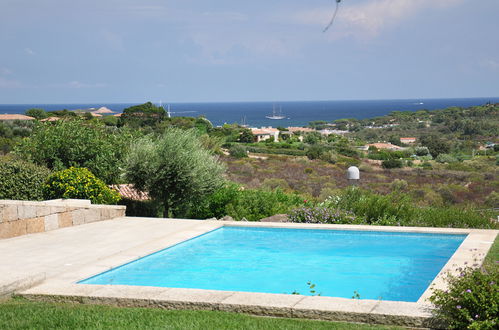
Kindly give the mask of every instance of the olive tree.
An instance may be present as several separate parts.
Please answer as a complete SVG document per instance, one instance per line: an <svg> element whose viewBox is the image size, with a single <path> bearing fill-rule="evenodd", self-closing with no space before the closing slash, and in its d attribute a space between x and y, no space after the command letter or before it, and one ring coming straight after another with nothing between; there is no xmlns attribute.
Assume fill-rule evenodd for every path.
<svg viewBox="0 0 499 330"><path fill-rule="evenodd" d="M168 128L161 136L157 137L150 135L137 140L132 146L125 162L125 178L137 189L148 192L149 196L162 205L164 209L163 213L165 217L185 214L190 205L199 201L222 186L224 180L222 175L225 169L222 163L208 150L203 148L202 144L194 130L183 130L176 128Z"/></svg>

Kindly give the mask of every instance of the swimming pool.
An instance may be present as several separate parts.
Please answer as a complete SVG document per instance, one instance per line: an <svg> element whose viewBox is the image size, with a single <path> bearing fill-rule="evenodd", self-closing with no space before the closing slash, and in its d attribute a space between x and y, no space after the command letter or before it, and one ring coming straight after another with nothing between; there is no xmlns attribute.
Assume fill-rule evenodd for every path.
<svg viewBox="0 0 499 330"><path fill-rule="evenodd" d="M320 294L324 296L351 298L357 292L361 299L377 299L416 302L466 237L466 235L388 232L374 231L355 231L312 229L268 228L226 226L79 282L83 284L104 284L150 286L275 293L298 293L304 295ZM315 284L315 293L310 292L308 282Z"/></svg>

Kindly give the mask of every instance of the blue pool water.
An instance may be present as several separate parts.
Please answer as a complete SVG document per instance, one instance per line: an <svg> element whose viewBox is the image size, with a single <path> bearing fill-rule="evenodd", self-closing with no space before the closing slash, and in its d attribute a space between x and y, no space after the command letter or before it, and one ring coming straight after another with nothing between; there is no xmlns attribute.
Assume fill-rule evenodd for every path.
<svg viewBox="0 0 499 330"><path fill-rule="evenodd" d="M246 227L223 227L216 230L137 260L80 282L84 284L99 284L130 285L277 293L288 293L297 292L304 295L311 295L307 284L308 280L316 285L315 290L323 296L351 298L356 290L362 299L377 299L416 302L421 295L462 242L467 235L450 235L405 233L266 228Z"/></svg>

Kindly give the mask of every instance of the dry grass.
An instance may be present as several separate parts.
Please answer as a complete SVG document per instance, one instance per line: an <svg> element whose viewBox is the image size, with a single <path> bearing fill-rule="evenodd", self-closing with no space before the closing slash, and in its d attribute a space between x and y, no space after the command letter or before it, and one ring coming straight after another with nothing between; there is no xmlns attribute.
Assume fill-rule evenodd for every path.
<svg viewBox="0 0 499 330"><path fill-rule="evenodd" d="M448 170L443 167L438 167L432 170L424 170L420 168L409 168L386 170L371 161L365 161L360 165L361 175L360 186L381 193L387 193L393 190L392 182L397 179L406 181L408 187L404 189L424 204L454 204L469 203L482 204L487 196L493 191L498 191L499 183L497 179L497 167L487 170L485 174L476 172ZM328 190L347 187L349 183L346 177L346 165L336 164L331 164L318 160L310 160L305 157L299 157L280 155L269 155L268 159L234 159L229 157L223 158L228 167L228 178L251 188L261 188L267 186L269 182L273 183L286 181L280 186L287 190L308 194L314 197L324 196Z"/></svg>

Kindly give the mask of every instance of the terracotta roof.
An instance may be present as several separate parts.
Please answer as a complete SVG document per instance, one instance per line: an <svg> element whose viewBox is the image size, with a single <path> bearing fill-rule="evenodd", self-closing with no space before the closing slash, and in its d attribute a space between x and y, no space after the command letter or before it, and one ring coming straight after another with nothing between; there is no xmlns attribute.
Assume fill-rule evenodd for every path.
<svg viewBox="0 0 499 330"><path fill-rule="evenodd" d="M4 121L13 120L35 120L35 118L29 116L18 114L0 114L0 120L6 120Z"/></svg>
<svg viewBox="0 0 499 330"><path fill-rule="evenodd" d="M255 135L268 135L273 134L270 131L258 129L252 129L252 133Z"/></svg>
<svg viewBox="0 0 499 330"><path fill-rule="evenodd" d="M140 201L148 200L150 199L147 193L145 192L139 191L134 188L132 184L119 184L117 185L110 185L110 188L116 190L123 198Z"/></svg>
<svg viewBox="0 0 499 330"><path fill-rule="evenodd" d="M401 143L403 141L416 141L416 138L414 137L401 137L400 139Z"/></svg>
<svg viewBox="0 0 499 330"><path fill-rule="evenodd" d="M261 129L255 128L251 128L252 133L255 135L262 135L273 134L279 132L279 130L275 128L269 127L268 128L262 127Z"/></svg>
<svg viewBox="0 0 499 330"><path fill-rule="evenodd" d="M60 120L62 118L56 117L50 117L40 120L42 122L51 122Z"/></svg>

